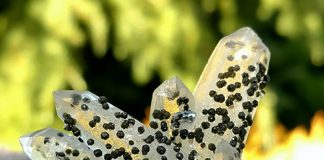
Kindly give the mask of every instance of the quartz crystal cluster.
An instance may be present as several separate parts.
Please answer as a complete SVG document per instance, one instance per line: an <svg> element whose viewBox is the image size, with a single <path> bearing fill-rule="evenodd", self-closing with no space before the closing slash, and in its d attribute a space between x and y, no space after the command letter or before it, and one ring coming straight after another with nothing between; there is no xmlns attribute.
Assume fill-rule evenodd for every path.
<svg viewBox="0 0 324 160"><path fill-rule="evenodd" d="M231 160L240 159L240 155L245 146L246 141L260 97L265 94L264 89L269 80L267 72L270 57L270 53L267 48L253 31L249 28L243 28L223 38L215 48L201 76L193 94L187 88L176 76L162 83L153 93L149 122L149 126L146 126L129 115L108 102L106 97L96 95L88 91L75 91L71 90L54 92L57 115L65 122L64 130L72 134L68 134L50 128L44 129L21 137L20 141L25 152L31 159L85 160L96 159L107 159L166 160L186 159L191 160L197 159L202 160Z"/></svg>

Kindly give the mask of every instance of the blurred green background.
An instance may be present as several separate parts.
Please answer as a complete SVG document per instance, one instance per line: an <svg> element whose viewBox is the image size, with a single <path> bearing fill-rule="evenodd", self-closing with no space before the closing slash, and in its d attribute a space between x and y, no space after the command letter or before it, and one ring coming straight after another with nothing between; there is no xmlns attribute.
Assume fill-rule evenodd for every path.
<svg viewBox="0 0 324 160"><path fill-rule="evenodd" d="M205 64L219 39L243 26L250 26L257 32L272 53L270 68L271 83L268 89L271 96L268 101L275 96L275 106L271 108L277 120L285 125L289 130L301 124L308 126L311 118L317 110L324 109L324 23L324 0L248 0L244 1L236 0L123 0L10 0L12 1L0 1L0 148L15 150L20 150L18 137L32 131L50 126L60 128L64 125L56 118L53 101L52 91L63 89L88 90L99 95L106 95L111 103L121 108L140 120L145 117L144 109L150 105L152 91L163 81L177 74L192 91Z"/></svg>

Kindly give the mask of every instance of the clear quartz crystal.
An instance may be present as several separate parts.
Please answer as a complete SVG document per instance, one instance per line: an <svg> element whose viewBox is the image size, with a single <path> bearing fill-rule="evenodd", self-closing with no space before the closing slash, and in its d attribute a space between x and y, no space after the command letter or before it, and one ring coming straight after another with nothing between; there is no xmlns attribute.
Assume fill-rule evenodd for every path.
<svg viewBox="0 0 324 160"><path fill-rule="evenodd" d="M240 159L240 154L244 147L260 97L266 92L262 91L270 79L267 73L270 57L270 53L267 48L253 31L249 28L243 28L223 38L215 48L201 76L193 94L188 89L179 78L174 77L162 83L153 93L148 127L108 102L105 97L100 97L88 91L56 91L54 95L57 114L65 124L64 130L71 132L74 136L63 134L58 135L58 131L51 129L46 129L24 136L20 140L25 153L32 159L63 159L62 154L71 159L81 159L86 156L92 159L186 159L214 159L233 160ZM81 155L75 156L66 153L66 149L78 150Z"/></svg>
<svg viewBox="0 0 324 160"><path fill-rule="evenodd" d="M58 91L54 93L57 113L60 118L64 121L64 114L69 114L75 119L77 119L75 126L79 129L82 134L79 137L85 141L93 139L96 145L89 146L90 150L100 149L103 151L107 151L106 144L112 145L112 149L108 149L108 151L117 150L121 148L121 147L125 149L125 151L130 153L133 146L141 149L143 145L148 144L142 140L146 138L150 135L154 135L155 131L153 129L145 127L143 124L111 104L107 102L109 106L109 110L103 110L102 105L98 101L99 97L90 92L86 91ZM148 158L151 159L157 159L161 156L156 152L149 152L145 155L137 154L133 154L133 158L138 159ZM155 149L158 146L160 146L172 148L173 145L168 146L164 144L159 144L157 141L149 142L149 146L151 146L151 150ZM89 103L87 103L88 109L87 111L81 111L81 104L86 104L81 101L85 98L91 99ZM164 154L174 160L176 153L171 149L167 149ZM95 116L100 117L100 121L93 128L88 124L93 120ZM123 128L122 124L130 119L134 120L134 124L130 124L125 128ZM115 125L114 129L106 129L103 127L106 122L106 124L111 123ZM101 138L101 134L106 131L109 135L109 139L105 140ZM138 127L144 127L145 132L141 134L138 133ZM123 138L119 138L116 133L120 131L123 133ZM123 114L127 116L126 118L116 116L117 113ZM70 106L74 101L80 101L72 107ZM130 140L134 141L134 145L130 146L129 143ZM74 100L74 97L82 97L78 100Z"/></svg>
<svg viewBox="0 0 324 160"><path fill-rule="evenodd" d="M234 122L235 126L242 126L243 122L238 116L241 111L247 116L249 115L253 119L256 109L254 109L256 106L249 110L242 107L243 103L247 104L252 103L258 103L261 96L264 94L262 90L262 85L268 83L269 79L267 75L270 57L270 52L257 35L252 29L245 27L223 38L218 44L214 50L198 82L194 91L194 95L196 100L201 107L202 108L216 108L220 107L226 109L231 120ZM233 77L225 78L227 85L221 88L217 87L216 83L222 79L218 78L220 73L224 75L228 71L230 67L234 67L235 65L239 66L239 70L234 72L235 76ZM219 94L223 94L225 98L225 102L221 103L216 102L208 93L212 90L216 91ZM237 94L236 93L240 94L242 98L240 101L234 100L232 105L228 106L226 105L226 101L229 96ZM227 130L222 136L226 141L230 142L235 135L231 130ZM238 82L242 85L231 92L227 88L229 84L234 84ZM250 83L246 86L242 83L244 79L242 75L248 73L248 81L250 82L256 79L256 82ZM252 96L247 95L253 85L258 87L254 92ZM250 127L245 127L246 133L243 142L245 144ZM221 116L217 116L214 125L222 121ZM201 113L198 117L204 117ZM197 118L201 120L204 118ZM250 66L251 72L249 69ZM254 70L252 71L253 66Z"/></svg>
<svg viewBox="0 0 324 160"><path fill-rule="evenodd" d="M168 112L172 115L166 122L172 128L191 128L196 116L195 109L195 105L194 98L192 94L189 90L178 77L174 77L169 80L165 81L157 88L154 90L153 94L150 113L150 121L159 121L159 119L153 117L153 112L157 110L161 110L163 109Z"/></svg>
<svg viewBox="0 0 324 160"><path fill-rule="evenodd" d="M21 144L23 147L24 151L30 159L41 160L58 159L62 159L67 156L69 159L74 160L80 159L80 157L87 157L91 159L98 159L92 155L92 151L84 144L78 141L78 139L72 136L63 133L54 129L50 128L44 129L24 136L19 139ZM66 154L66 150L71 150L70 154ZM64 152L64 157L60 155ZM74 156L77 152L79 156ZM73 150L77 148L77 151Z"/></svg>

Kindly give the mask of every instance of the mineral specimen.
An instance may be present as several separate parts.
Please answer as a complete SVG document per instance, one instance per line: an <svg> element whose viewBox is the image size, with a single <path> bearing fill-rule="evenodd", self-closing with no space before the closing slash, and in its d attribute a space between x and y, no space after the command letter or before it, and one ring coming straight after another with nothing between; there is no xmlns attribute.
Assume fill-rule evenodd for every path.
<svg viewBox="0 0 324 160"><path fill-rule="evenodd" d="M153 93L149 126L146 126L108 102L106 97L99 97L89 91L54 91L55 102L57 114L65 123L64 130L71 132L73 136L65 134L50 128L35 132L22 137L20 141L25 152L31 159L58 159L62 160L75 159L143 159L162 160L187 159L191 160L198 159L218 159L231 160L240 159L240 154L244 147L260 97L265 93L264 89L269 80L267 73L270 57L270 53L267 48L250 28L243 28L222 39L216 47L203 72L193 95L177 76L162 83Z"/></svg>

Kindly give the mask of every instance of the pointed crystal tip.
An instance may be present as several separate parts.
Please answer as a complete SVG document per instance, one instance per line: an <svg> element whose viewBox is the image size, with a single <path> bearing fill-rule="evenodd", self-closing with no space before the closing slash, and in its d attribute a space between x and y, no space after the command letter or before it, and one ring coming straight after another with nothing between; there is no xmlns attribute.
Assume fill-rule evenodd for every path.
<svg viewBox="0 0 324 160"><path fill-rule="evenodd" d="M27 156L28 154L29 158L32 152L31 139L32 141L31 134L29 134L24 136L23 136L19 138L20 143L23 149L23 150L26 154Z"/></svg>
<svg viewBox="0 0 324 160"><path fill-rule="evenodd" d="M247 27L244 27L227 36L223 38L220 42L220 44L225 42L225 46L232 49L243 49L245 48L250 50L255 53L260 54L265 54L265 58L266 57L270 58L270 53L268 49L264 44L257 34L251 28Z"/></svg>
<svg viewBox="0 0 324 160"><path fill-rule="evenodd" d="M81 96L79 92L80 91L66 90L57 90L59 91L54 91L53 94L55 102L59 102L65 100L65 101L71 98L72 98L74 102L77 102L81 100Z"/></svg>
<svg viewBox="0 0 324 160"><path fill-rule="evenodd" d="M79 105L82 101L82 97L83 99L85 95L92 100L96 98L93 95L93 94L88 91L84 91L68 90L61 90L53 92L54 99L57 109L59 108L63 108L71 105L75 106Z"/></svg>
<svg viewBox="0 0 324 160"><path fill-rule="evenodd" d="M240 39L250 39L255 37L259 39L256 33L249 27L244 27L240 29L225 37L228 37Z"/></svg>
<svg viewBox="0 0 324 160"><path fill-rule="evenodd" d="M40 135L42 135L47 132L51 131L51 128L47 128L27 134L19 138L20 143L23 149L23 150L27 156L31 159L35 158L35 155L40 154L35 152L35 144L33 143L37 143L35 139L34 138ZM38 157L41 159L41 156ZM49 136L51 136L50 134Z"/></svg>

